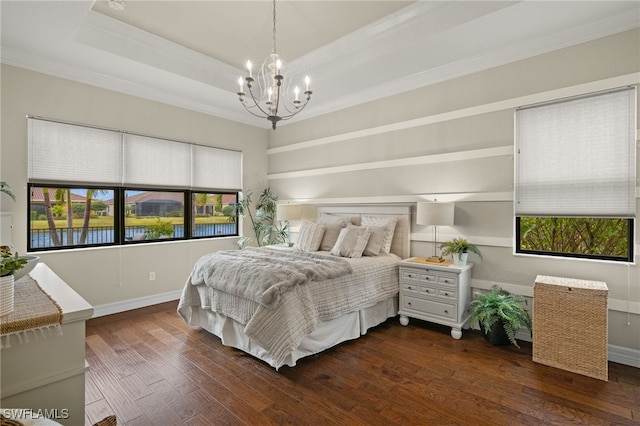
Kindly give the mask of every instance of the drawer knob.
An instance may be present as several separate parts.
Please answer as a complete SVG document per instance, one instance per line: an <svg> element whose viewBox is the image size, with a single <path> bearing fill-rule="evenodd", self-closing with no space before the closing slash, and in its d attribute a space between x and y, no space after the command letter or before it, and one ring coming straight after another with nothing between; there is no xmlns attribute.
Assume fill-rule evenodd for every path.
<svg viewBox="0 0 640 426"><path fill-rule="evenodd" d="M445 296L449 296L449 294L445 292L444 294Z"/></svg>
<svg viewBox="0 0 640 426"><path fill-rule="evenodd" d="M411 302L407 302L407 305L410 306L411 306Z"/></svg>
<svg viewBox="0 0 640 426"><path fill-rule="evenodd" d="M444 313L447 314L449 313L448 310L444 310Z"/></svg>
<svg viewBox="0 0 640 426"><path fill-rule="evenodd" d="M407 290L412 290L412 287L410 286L406 287L409 289Z"/></svg>

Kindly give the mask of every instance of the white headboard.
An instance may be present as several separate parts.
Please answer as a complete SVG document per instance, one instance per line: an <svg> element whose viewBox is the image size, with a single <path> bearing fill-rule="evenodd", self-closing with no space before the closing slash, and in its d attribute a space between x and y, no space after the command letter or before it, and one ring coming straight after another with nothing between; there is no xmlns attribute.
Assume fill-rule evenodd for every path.
<svg viewBox="0 0 640 426"><path fill-rule="evenodd" d="M317 205L317 214L325 213L354 218L357 218L358 223L353 223L359 225L359 219L363 216L392 216L397 218L397 221L391 248L391 252L399 256L404 259L410 257L411 206L407 205L378 205L369 204L365 205Z"/></svg>

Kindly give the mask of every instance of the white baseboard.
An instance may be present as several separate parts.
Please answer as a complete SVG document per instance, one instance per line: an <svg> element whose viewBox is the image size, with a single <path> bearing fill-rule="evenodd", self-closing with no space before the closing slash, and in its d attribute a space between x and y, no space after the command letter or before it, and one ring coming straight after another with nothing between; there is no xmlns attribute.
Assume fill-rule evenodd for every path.
<svg viewBox="0 0 640 426"><path fill-rule="evenodd" d="M175 300L179 300L183 290L175 290L169 292L132 299L96 306L94 308L93 318L109 315L154 305Z"/></svg>
<svg viewBox="0 0 640 426"><path fill-rule="evenodd" d="M640 350L637 350L608 344L608 359L609 361L634 367L640 368Z"/></svg>

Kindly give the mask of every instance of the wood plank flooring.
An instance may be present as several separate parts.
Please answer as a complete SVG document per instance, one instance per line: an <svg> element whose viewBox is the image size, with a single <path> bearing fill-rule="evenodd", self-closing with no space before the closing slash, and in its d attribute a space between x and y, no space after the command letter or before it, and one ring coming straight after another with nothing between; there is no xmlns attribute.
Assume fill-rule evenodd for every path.
<svg viewBox="0 0 640 426"><path fill-rule="evenodd" d="M301 360L295 368L284 367L276 371L264 363L237 350L223 346L215 336L184 324L176 313L177 301L91 320L87 323L86 351L90 369L86 377L86 425L112 414L117 416L119 425L499 425L640 425L640 369L609 362L609 381L605 382L531 362L531 344L523 341L522 348L490 346L477 331L466 330L461 340L451 339L448 328L414 320L405 328L392 318L362 338L342 344L318 355Z"/></svg>

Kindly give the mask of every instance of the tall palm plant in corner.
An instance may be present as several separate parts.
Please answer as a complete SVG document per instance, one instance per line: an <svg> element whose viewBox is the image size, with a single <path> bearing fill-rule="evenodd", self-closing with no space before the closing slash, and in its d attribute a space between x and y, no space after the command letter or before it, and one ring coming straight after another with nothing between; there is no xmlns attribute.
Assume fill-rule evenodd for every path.
<svg viewBox="0 0 640 426"><path fill-rule="evenodd" d="M276 212L278 197L267 187L261 193L255 208L255 216L251 208L252 202L252 194L251 190L247 191L241 200L234 205L236 216L248 216L251 222L252 228L255 236L255 242L259 246L269 245L279 243L283 243L287 241L287 232L286 227L279 226L276 219ZM248 243L254 241L254 238L247 236L239 239L237 244L240 248L244 248Z"/></svg>

